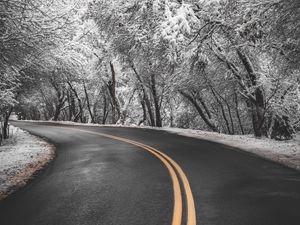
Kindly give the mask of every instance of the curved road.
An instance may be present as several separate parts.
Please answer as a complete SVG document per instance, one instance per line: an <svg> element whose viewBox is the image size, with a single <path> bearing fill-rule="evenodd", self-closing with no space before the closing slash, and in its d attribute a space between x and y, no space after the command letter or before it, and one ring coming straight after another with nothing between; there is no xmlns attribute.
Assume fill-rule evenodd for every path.
<svg viewBox="0 0 300 225"><path fill-rule="evenodd" d="M161 131L129 128L95 127L60 125L45 123L13 122L13 124L47 139L57 147L56 158L31 181L25 186L4 200L0 202L0 225L187 225L300 225L300 173L286 167L219 144L176 135Z"/></svg>

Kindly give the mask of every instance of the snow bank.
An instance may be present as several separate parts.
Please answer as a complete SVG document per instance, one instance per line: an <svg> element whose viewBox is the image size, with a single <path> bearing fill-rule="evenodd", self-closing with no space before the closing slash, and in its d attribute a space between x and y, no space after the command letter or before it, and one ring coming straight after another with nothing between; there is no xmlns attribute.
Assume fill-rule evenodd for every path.
<svg viewBox="0 0 300 225"><path fill-rule="evenodd" d="M80 126L99 127L128 127L133 128L131 127L144 128L150 128L156 129L155 127L145 126L140 126L133 124L128 125L118 124L98 124L88 123L84 123L69 121L59 121L47 120L49 121L41 120L20 120L20 122L25 122L42 123L51 123L55 124L70 125ZM18 121L17 119L16 121Z"/></svg>
<svg viewBox="0 0 300 225"><path fill-rule="evenodd" d="M174 128L161 128L163 130L180 135L211 141L223 144L237 148L257 155L270 160L278 162L287 166L295 169L300 170L300 134L298 134L294 140L284 141L278 141L266 138L256 138L252 135L229 135L212 132L208 132L197 130Z"/></svg>
<svg viewBox="0 0 300 225"><path fill-rule="evenodd" d="M112 125L90 124L85 124L66 121L51 121L49 122L70 125L109 127L130 127L147 129L162 130L179 135L191 137L215 142L223 144L243 150L254 154L273 161L278 162L282 164L295 169L300 170L300 134L299 132L293 140L285 141L278 141L266 138L256 138L252 135L230 135L222 134L214 132L210 132L198 130L175 128L166 127L160 128L145 126L129 125L125 126L121 125ZM34 121L37 122L46 122L44 121Z"/></svg>
<svg viewBox="0 0 300 225"><path fill-rule="evenodd" d="M36 171L40 169L51 160L54 156L54 147L43 140L30 134L29 133L18 128L10 125L10 131L11 139L5 140L2 146L0 146L0 199L5 197L17 188L24 185Z"/></svg>

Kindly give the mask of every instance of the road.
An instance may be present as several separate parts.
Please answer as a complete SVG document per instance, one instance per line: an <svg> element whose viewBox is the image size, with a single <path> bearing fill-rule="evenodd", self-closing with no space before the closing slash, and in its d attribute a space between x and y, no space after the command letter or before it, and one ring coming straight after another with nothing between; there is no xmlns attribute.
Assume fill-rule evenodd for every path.
<svg viewBox="0 0 300 225"><path fill-rule="evenodd" d="M186 225L300 225L300 173L286 167L216 143L179 136L162 131L132 128L94 127L63 125L56 125L49 123L12 122L14 124L34 134L45 138L56 146L56 157L46 168L41 171L25 186L4 200L0 202L0 225L6 225Z"/></svg>

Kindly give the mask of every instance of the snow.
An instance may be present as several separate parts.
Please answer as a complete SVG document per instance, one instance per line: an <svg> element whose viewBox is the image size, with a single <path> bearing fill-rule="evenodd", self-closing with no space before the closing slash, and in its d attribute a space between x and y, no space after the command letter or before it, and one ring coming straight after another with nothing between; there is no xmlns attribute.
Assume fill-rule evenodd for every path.
<svg viewBox="0 0 300 225"><path fill-rule="evenodd" d="M10 137L7 141L6 139L1 147L0 145L0 199L5 197L17 188L24 185L36 171L40 169L50 161L54 156L54 147L43 140L30 134L29 133L18 128L10 125Z"/></svg>
<svg viewBox="0 0 300 225"><path fill-rule="evenodd" d="M300 131L293 140L285 141L277 141L272 139L264 138L257 138L252 135L229 135L213 132L197 130L176 128L166 127L161 128L145 126L129 125L126 126L122 125L112 125L90 124L86 124L78 123L67 121L51 121L52 123L56 123L68 125L92 126L107 127L109 126L114 127L130 127L148 129L161 130L165 131L179 135L191 137L215 142L230 146L248 152L252 153L259 156L282 164L295 169L300 170ZM37 122L46 122L44 121L34 121Z"/></svg>
<svg viewBox="0 0 300 225"><path fill-rule="evenodd" d="M178 41L179 42L184 40L184 36L183 34L187 35L191 34L191 29L192 31L191 25L194 23L199 22L197 18L194 14L194 12L191 6L182 2L178 8L176 7L180 4L175 4L175 7L170 4L166 4L165 7L165 21L162 22L160 31L161 35L162 38L168 41L172 45L176 46ZM173 12L174 10L174 16L173 14L172 10ZM171 9L175 8L177 9Z"/></svg>
<svg viewBox="0 0 300 225"><path fill-rule="evenodd" d="M277 141L272 139L264 138L257 138L252 135L229 135L212 132L209 132L197 130L174 128L161 128L163 130L180 135L185 136L211 141L237 148L241 150L249 152L259 156L282 164L295 169L300 170L300 134L299 132L293 140L285 141Z"/></svg>

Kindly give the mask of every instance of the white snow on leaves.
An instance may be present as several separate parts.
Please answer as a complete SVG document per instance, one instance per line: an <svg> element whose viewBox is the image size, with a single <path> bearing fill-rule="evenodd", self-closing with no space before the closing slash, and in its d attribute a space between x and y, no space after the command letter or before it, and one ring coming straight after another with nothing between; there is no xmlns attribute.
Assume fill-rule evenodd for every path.
<svg viewBox="0 0 300 225"><path fill-rule="evenodd" d="M168 40L171 45L176 46L178 41L179 42L184 41L184 35L189 35L191 32L191 24L197 21L197 19L190 5L188 4L182 3L179 8L172 9L171 7L166 4L165 9L165 15L166 19L161 25L161 36L166 40Z"/></svg>

